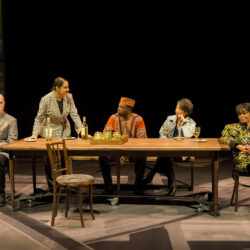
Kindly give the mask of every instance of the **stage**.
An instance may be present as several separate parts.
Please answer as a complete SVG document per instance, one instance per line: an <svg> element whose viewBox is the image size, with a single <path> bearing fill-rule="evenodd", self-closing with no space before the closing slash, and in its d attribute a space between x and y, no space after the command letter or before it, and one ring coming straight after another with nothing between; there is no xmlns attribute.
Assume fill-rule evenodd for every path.
<svg viewBox="0 0 250 250"><path fill-rule="evenodd" d="M198 204L184 204L180 202L162 201L151 204L145 199L135 201L127 203L122 202L117 206L112 206L108 200L102 202L98 199L94 199L95 220L92 220L89 212L84 212L85 228L81 228L77 206L77 202L73 202L68 218L64 219L64 202L60 202L58 215L55 222L55 228L50 226L52 203L47 202L35 203L30 208L28 202L21 202L22 209L13 213L10 201L7 206L0 209L1 239L1 249L103 249L212 249L240 249L250 247L249 235L250 227L250 202L249 189L240 187L239 198L240 206L238 212L234 212L234 207L229 207L233 186L233 181L231 177L231 161L225 161L220 164L219 179L219 208L220 216L216 217L210 216L206 210L198 212ZM33 191L31 170L31 162L27 160L18 160L16 164L15 187L23 196L29 194ZM194 174L194 190L190 191L178 189L175 196L205 192L211 190L211 167L196 167ZM84 166L84 172L95 176L94 194L100 194L102 190L102 179L99 167L96 161L85 163L73 161L74 172L81 172ZM129 187L133 184L134 178L133 165L128 165L121 169L121 194L132 192ZM154 189L151 184L144 194L163 194L167 191L165 187L166 183L166 177L160 174L156 174L153 180ZM37 161L37 187L46 189L46 183L42 161ZM177 179L187 182L189 181L189 173L187 168L176 168ZM6 194L10 197L10 188L8 176L6 176ZM116 170L113 168L112 180L116 183ZM241 182L247 183L249 179L245 178Z"/></svg>

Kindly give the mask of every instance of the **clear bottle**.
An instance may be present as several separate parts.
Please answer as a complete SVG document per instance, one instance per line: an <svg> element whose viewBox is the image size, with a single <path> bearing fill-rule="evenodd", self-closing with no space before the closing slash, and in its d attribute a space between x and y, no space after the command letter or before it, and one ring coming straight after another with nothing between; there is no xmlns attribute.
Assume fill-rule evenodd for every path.
<svg viewBox="0 0 250 250"><path fill-rule="evenodd" d="M86 116L83 116L83 126L81 130L81 136L83 140L87 140L88 138L88 126L86 122Z"/></svg>
<svg viewBox="0 0 250 250"><path fill-rule="evenodd" d="M52 139L52 127L50 121L50 117L47 117L46 121L47 123L45 129L46 141L51 141Z"/></svg>

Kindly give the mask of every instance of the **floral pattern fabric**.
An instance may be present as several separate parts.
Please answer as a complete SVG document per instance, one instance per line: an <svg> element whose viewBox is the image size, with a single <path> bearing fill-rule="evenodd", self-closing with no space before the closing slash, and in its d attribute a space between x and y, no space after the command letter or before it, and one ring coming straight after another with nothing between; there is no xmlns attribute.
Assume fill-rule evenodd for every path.
<svg viewBox="0 0 250 250"><path fill-rule="evenodd" d="M232 124L227 124L222 132L222 135L220 139L221 142L229 145L232 149L232 153L234 158L235 166L238 171L244 171L249 164L250 166L250 156L240 151L235 148L236 145L245 145L250 144L250 130L244 125L239 123L236 123Z"/></svg>
<svg viewBox="0 0 250 250"><path fill-rule="evenodd" d="M133 113L131 117L127 120L122 119L117 113L112 115L111 116L105 126L104 131L109 131L111 130L115 132L121 132L122 135L128 135L128 137L137 138L147 138L147 136L145 124L143 118L137 114Z"/></svg>

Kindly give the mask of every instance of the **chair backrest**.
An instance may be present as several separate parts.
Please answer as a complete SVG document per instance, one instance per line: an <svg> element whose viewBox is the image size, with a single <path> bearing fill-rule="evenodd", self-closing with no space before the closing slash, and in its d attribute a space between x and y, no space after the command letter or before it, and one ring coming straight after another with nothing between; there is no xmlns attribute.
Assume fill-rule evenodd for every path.
<svg viewBox="0 0 250 250"><path fill-rule="evenodd" d="M53 184L55 184L57 176L61 175L62 173L71 174L71 172L69 168L67 150L64 138L60 140L51 142L47 142L46 144L49 158L51 167L51 171L53 179Z"/></svg>

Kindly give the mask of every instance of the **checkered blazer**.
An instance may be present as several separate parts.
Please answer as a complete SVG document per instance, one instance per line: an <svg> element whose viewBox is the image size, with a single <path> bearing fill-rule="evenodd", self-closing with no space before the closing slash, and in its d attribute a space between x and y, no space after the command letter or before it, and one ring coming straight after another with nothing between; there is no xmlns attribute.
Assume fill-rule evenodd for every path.
<svg viewBox="0 0 250 250"><path fill-rule="evenodd" d="M43 97L41 99L38 112L34 122L32 135L36 135L36 136L40 135L42 137L46 137L45 133L46 117L50 117L52 129L52 138L65 138L71 135L71 131L70 124L67 118L69 114L78 128L82 126L81 120L79 116L73 100L72 94L68 94L68 95L63 97L63 112L61 115L57 101L55 97L54 90Z"/></svg>

